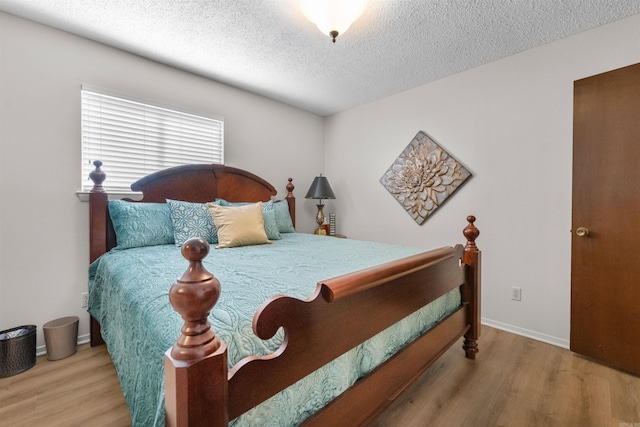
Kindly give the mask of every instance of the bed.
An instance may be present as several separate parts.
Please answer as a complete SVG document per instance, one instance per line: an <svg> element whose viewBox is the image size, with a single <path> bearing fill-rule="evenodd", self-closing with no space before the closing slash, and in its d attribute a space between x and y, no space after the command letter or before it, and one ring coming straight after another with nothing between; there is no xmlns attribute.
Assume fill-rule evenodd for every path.
<svg viewBox="0 0 640 427"><path fill-rule="evenodd" d="M222 165L186 165L154 173L132 184L132 189L143 194L139 201L112 202L102 186L106 176L98 160L90 177L95 184L90 194L90 304L92 345L108 344L135 425L202 426L244 426L259 425L356 426L370 421L463 335L465 357L475 359L480 331L480 252L474 242L479 234L471 215L463 232L467 244L424 251L417 249L295 232L295 200L291 178L286 185L286 198L273 202L277 192L272 185L250 172ZM182 244L155 235L137 245L138 234L155 234L155 219L142 217L129 232L134 244L122 237L122 216L114 206L122 206L128 214L150 207L174 214L180 204L207 205L212 215L261 210L265 232L271 224L269 209L278 212L279 239L268 235L270 244L250 244L218 249L205 238L186 238ZM219 247L226 238L227 229L219 227ZM285 213L290 223L279 223Z"/></svg>

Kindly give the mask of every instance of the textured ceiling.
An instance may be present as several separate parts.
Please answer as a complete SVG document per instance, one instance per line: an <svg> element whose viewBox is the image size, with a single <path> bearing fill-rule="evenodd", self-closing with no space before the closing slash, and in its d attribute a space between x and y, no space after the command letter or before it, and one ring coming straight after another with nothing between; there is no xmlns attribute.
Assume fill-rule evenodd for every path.
<svg viewBox="0 0 640 427"><path fill-rule="evenodd" d="M418 86L461 71L632 15L640 13L639 0L370 0L364 14L334 44L303 16L297 0L0 0L0 10L76 34L290 104L323 115L328 115Z"/></svg>

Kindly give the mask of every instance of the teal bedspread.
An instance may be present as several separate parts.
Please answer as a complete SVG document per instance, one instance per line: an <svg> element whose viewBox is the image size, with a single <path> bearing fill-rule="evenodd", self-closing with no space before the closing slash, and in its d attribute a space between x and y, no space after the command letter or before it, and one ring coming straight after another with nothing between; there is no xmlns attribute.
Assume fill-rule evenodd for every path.
<svg viewBox="0 0 640 427"><path fill-rule="evenodd" d="M102 332L118 374L123 392L131 413L134 426L164 426L163 360L164 352L175 343L183 322L168 302L168 289L183 274L188 264L174 244L109 251L92 264L89 271L89 311L101 324ZM213 331L228 345L229 367L246 356L271 354L283 340L281 332L267 342L256 338L252 331L252 319L257 308L270 297L282 294L302 299L311 297L319 281L421 252L414 248L296 233L291 233L270 245L211 250L203 265L221 282L221 296L210 316ZM454 290L305 378L232 422L233 426L294 426L316 411L406 344L460 306L460 292Z"/></svg>

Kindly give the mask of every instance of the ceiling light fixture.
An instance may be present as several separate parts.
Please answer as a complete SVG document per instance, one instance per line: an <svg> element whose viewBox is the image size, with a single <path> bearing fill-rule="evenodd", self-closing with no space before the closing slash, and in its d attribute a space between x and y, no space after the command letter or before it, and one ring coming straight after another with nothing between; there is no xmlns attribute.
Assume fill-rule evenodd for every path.
<svg viewBox="0 0 640 427"><path fill-rule="evenodd" d="M344 33L350 26L362 13L366 4L367 0L301 0L301 7L304 14L308 19L316 25L321 32L330 36L335 44L336 36Z"/></svg>

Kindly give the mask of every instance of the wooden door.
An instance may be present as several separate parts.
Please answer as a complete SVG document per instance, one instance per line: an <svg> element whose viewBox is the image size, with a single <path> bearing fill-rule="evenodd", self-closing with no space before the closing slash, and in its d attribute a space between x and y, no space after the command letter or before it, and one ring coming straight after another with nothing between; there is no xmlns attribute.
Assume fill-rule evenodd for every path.
<svg viewBox="0 0 640 427"><path fill-rule="evenodd" d="M570 342L571 350L611 366L640 374L640 64L630 66L574 82L574 110L573 175L571 333Z"/></svg>

